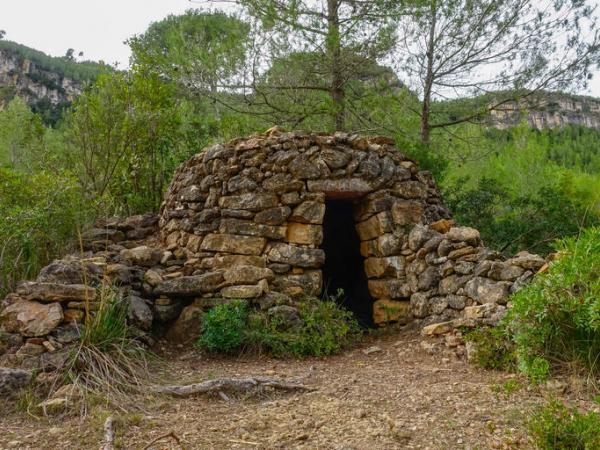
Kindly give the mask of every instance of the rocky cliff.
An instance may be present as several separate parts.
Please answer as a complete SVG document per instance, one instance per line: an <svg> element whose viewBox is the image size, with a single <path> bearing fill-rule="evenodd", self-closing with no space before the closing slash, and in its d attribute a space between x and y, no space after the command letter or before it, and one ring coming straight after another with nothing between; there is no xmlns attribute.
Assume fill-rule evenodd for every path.
<svg viewBox="0 0 600 450"><path fill-rule="evenodd" d="M24 57L18 53L7 49L0 49L0 86L4 87L4 95L0 97L0 105L4 104L17 94L31 105L35 105L43 99L47 100L51 105L56 106L72 102L82 91L83 87L82 83L59 73L41 67L35 62Z"/></svg>
<svg viewBox="0 0 600 450"><path fill-rule="evenodd" d="M492 111L492 121L497 128L504 129L517 125L523 119L527 120L530 126L539 130L546 128L551 128L569 125L578 125L590 128L600 129L600 100L592 97L571 95L562 93L545 93L532 99L507 103L497 110Z"/></svg>

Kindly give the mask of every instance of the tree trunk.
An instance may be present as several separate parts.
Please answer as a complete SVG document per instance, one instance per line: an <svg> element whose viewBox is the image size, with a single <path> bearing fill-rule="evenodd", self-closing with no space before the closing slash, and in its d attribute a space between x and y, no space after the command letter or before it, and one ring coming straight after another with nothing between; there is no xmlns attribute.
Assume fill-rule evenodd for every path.
<svg viewBox="0 0 600 450"><path fill-rule="evenodd" d="M330 94L334 108L333 115L335 130L340 131L344 129L345 123L345 93L343 85L341 50L339 14L338 10L339 6L339 0L328 0L328 21L327 50L331 65L331 77Z"/></svg>
<svg viewBox="0 0 600 450"><path fill-rule="evenodd" d="M430 11L431 17L429 34L427 46L427 60L426 73L424 83L424 89L421 114L421 129L420 131L422 143L429 145L430 141L430 106L433 82L434 80L433 66L434 60L436 21L437 17L436 0L431 0Z"/></svg>

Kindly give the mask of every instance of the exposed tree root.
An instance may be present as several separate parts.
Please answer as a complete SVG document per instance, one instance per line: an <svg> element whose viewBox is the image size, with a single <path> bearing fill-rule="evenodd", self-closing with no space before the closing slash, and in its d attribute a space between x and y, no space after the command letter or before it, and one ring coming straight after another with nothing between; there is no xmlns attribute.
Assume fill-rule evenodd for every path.
<svg viewBox="0 0 600 450"><path fill-rule="evenodd" d="M275 379L262 377L251 377L249 378L220 378L199 383L187 385L175 385L158 387L154 389L154 392L168 394L179 397L184 397L199 394L228 391L240 393L261 392L269 390L298 391L310 392L317 389L302 384L287 382Z"/></svg>
<svg viewBox="0 0 600 450"><path fill-rule="evenodd" d="M168 438L172 440L176 443L179 448L183 449L183 447L179 438L172 432L165 434L158 437L153 440L146 445L142 450L148 450L156 443L160 441Z"/></svg>

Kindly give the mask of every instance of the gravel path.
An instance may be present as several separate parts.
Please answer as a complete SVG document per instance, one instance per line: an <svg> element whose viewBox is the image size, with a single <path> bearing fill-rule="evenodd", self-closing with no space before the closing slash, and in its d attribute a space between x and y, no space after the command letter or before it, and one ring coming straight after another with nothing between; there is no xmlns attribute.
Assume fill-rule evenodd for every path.
<svg viewBox="0 0 600 450"><path fill-rule="evenodd" d="M196 352L181 354L168 362L171 375L183 380L199 380L216 377L261 375L289 379L303 378L305 384L317 388L316 392L260 398L232 398L229 402L217 397L200 397L177 399L162 397L145 399L145 413L122 415L117 421L118 444L123 448L140 449L155 438L172 431L186 449L368 449L497 449L528 448L524 429L524 420L533 406L542 401L542 393L525 388L513 375L481 370L465 362L455 349L423 342L414 333L371 338L359 347L337 356L321 359L281 361L253 356L234 358L213 358ZM99 409L84 420L49 418L35 420L22 414L12 414L0 419L0 448L39 449L97 449L101 440L103 415ZM166 439L150 448L157 449L177 448ZM508 387L518 387L513 393Z"/></svg>

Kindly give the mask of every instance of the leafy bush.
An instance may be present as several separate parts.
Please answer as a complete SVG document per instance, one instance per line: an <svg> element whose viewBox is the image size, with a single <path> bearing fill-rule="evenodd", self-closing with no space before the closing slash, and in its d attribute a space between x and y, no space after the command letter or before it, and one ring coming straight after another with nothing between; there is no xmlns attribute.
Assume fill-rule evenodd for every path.
<svg viewBox="0 0 600 450"><path fill-rule="evenodd" d="M248 317L248 310L247 303L241 300L237 300L230 303L215 306L204 315L202 333L197 343L198 346L206 349L212 352L226 353L230 353L241 348L245 340L244 334Z"/></svg>
<svg viewBox="0 0 600 450"><path fill-rule="evenodd" d="M280 315L258 311L250 312L247 303L239 300L227 304L215 306L204 316L203 331L196 345L213 352L227 353L247 349L266 352L276 357L294 356L298 357L330 355L339 351L356 340L359 334L359 327L351 312L347 311L334 302L307 299L298 306L298 322L292 323Z"/></svg>
<svg viewBox="0 0 600 450"><path fill-rule="evenodd" d="M505 330L501 327L494 328L482 327L469 332L465 336L465 341L474 343L474 362L482 368L496 370L506 370L510 371L516 368L516 358L514 346L512 342L505 334Z"/></svg>
<svg viewBox="0 0 600 450"><path fill-rule="evenodd" d="M583 226L598 224L600 220L589 208L589 204L574 193L568 176L564 176L560 182L540 187L538 191L530 194L526 193L513 194L503 183L491 178L481 178L476 187L468 189L461 188L468 180L462 178L447 188L445 197L450 208L459 222L477 228L481 233L486 244L499 251L512 254L525 249L537 253L547 253L552 250L552 243L555 239L578 234Z"/></svg>
<svg viewBox="0 0 600 450"><path fill-rule="evenodd" d="M249 345L278 357L294 356L298 357L331 355L338 352L356 340L360 332L359 326L352 313L342 308L334 301L307 299L301 303L298 309L299 313L299 319L298 324L292 326L279 316L275 315L270 316L263 313L251 314L248 329L246 334Z"/></svg>
<svg viewBox="0 0 600 450"><path fill-rule="evenodd" d="M85 226L89 209L76 182L68 175L58 176L40 172L32 175L20 174L7 169L0 168L0 295L14 289L16 281L33 278L43 266L62 253L74 241L78 230Z"/></svg>
<svg viewBox="0 0 600 450"><path fill-rule="evenodd" d="M513 296L513 306L505 319L505 326L515 343L519 369L535 380L543 380L553 368L568 368L572 370L581 370L595 376L600 372L598 357L600 353L600 228L589 228L578 238L567 238L558 242L556 247L562 257L551 265L547 273L538 275L533 282Z"/></svg>
<svg viewBox="0 0 600 450"><path fill-rule="evenodd" d="M528 428L531 440L535 448L543 450L600 450L600 415L594 412L583 414L574 409L570 409L556 401L551 401L535 413L528 423Z"/></svg>

